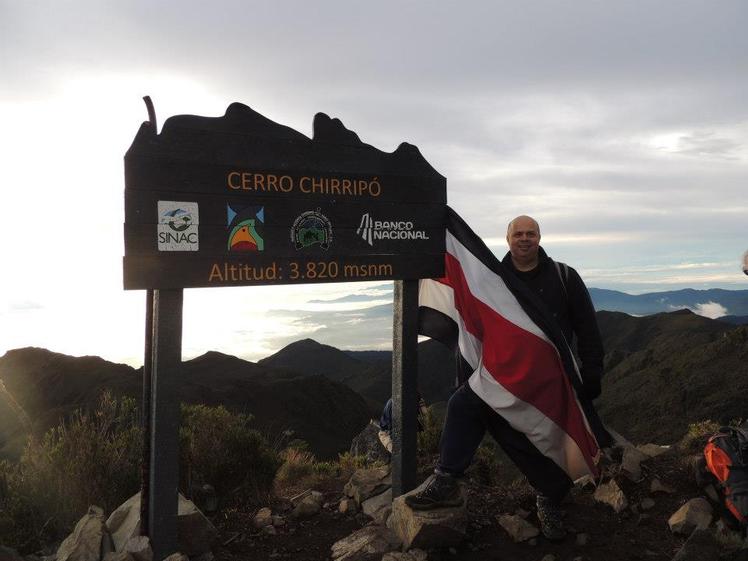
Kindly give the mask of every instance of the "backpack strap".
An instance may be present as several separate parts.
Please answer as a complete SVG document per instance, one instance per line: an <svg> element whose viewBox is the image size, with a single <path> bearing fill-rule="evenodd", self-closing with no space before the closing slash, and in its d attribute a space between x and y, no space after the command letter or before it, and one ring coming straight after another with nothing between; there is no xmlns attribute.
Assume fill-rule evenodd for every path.
<svg viewBox="0 0 748 561"><path fill-rule="evenodd" d="M569 273L569 268L567 264L561 262L553 261L555 267L563 289L565 298L568 302L568 293L567 288Z"/></svg>

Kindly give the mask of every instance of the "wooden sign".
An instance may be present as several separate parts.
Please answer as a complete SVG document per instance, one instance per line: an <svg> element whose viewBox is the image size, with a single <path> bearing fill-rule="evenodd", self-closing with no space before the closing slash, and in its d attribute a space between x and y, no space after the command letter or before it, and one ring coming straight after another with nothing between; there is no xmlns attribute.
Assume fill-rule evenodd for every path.
<svg viewBox="0 0 748 561"><path fill-rule="evenodd" d="M159 135L149 123L143 123L125 158L125 226L124 289L150 289L429 278L443 276L445 235L446 179L433 169L414 146L404 143L389 154L364 143L338 120L319 113L314 118L312 139L267 119L243 104L233 103L219 119L186 115L169 118Z"/></svg>

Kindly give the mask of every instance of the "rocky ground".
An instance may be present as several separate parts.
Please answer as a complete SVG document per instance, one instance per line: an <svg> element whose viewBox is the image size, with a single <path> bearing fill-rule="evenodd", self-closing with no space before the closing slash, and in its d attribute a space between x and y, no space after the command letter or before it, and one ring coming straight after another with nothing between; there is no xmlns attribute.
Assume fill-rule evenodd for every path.
<svg viewBox="0 0 748 561"><path fill-rule="evenodd" d="M515 542L496 520L500 514L518 514L537 527L533 494L526 484L516 481L507 485L489 486L480 484L477 477L468 478L466 483L468 522L465 538L453 547L427 549L428 560L579 561L626 561L639 559L670 561L683 547L689 535L672 532L667 521L686 501L704 494L689 472L690 468L682 456L672 451L641 463L641 472L636 481L620 472L615 477L628 501L629 506L616 513L612 507L595 500L592 489L575 488L565 506L566 520L570 533L562 543L550 543L541 536L522 542ZM299 521L284 515L284 524L269 531L253 527L254 512L231 511L214 520L222 536L213 551L218 561L291 559L302 561L330 560L331 546L339 540L370 523L371 519L366 515L339 512L339 504L343 495L340 490L326 489L320 513ZM722 532L721 556L726 559L739 559L738 554L725 548L734 537ZM292 504L282 501L272 506L272 510L283 515L291 514ZM697 553L693 560L706 561L719 556ZM651 483L659 480L664 489L653 488ZM719 536L721 530L712 522L713 533Z"/></svg>

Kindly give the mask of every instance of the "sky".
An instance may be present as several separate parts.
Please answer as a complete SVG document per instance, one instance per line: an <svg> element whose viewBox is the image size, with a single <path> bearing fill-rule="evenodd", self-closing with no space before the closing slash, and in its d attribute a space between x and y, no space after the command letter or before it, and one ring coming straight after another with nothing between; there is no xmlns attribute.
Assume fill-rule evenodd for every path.
<svg viewBox="0 0 748 561"><path fill-rule="evenodd" d="M232 101L243 102L269 118L311 137L312 116L320 111L339 118L364 141L386 152L405 141L417 145L427 160L447 179L449 203L500 257L505 253L505 226L515 215L530 214L540 222L543 246L551 256L577 268L588 286L640 293L686 288L748 289L740 263L748 247L748 39L748 5L743 1L505 1L339 1L145 2L0 0L0 239L3 270L0 280L0 351L33 345L72 355L96 354L113 361L142 365L145 293L122 290L124 199L123 156L147 115L141 96L152 96L159 122L178 114L221 116ZM391 282L185 290L183 356L188 359L213 349L255 361L304 336L347 349L386 349L391 343Z"/></svg>

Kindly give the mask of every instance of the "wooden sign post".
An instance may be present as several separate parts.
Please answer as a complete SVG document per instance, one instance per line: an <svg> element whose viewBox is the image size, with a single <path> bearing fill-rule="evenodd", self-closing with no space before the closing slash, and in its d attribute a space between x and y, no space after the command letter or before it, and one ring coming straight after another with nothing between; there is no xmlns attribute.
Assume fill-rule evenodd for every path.
<svg viewBox="0 0 748 561"><path fill-rule="evenodd" d="M152 290L148 313L152 315L148 388L144 387L144 401L148 401L149 456L146 529L158 560L176 551L179 404L176 398L181 365L182 297L183 288L395 280L393 351L393 493L395 497L413 488L415 482L416 410L417 279L444 275L446 180L428 164L416 147L405 143L389 154L364 143L338 120L316 114L311 139L288 127L277 124L244 105L235 103L219 119L186 115L169 118L158 135L152 108L150 122L143 123L125 157L124 288Z"/></svg>

